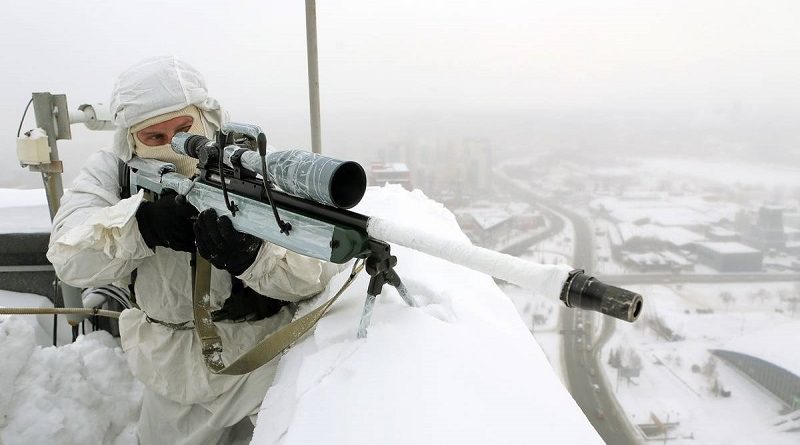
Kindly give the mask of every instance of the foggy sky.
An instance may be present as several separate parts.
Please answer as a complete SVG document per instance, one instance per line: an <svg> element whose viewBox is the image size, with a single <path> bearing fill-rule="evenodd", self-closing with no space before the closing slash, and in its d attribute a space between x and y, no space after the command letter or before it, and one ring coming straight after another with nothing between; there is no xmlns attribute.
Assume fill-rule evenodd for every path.
<svg viewBox="0 0 800 445"><path fill-rule="evenodd" d="M800 114L800 3L793 1L515 1L413 0L409 1L317 0L324 151L335 155L356 153L367 158L372 147L383 149L392 140L422 136L485 137L509 146L535 140L544 145L584 146L585 141L606 141L609 147L628 137L638 145L656 137L655 145L670 145L673 138L695 145L692 131L709 132L722 128L733 146L741 139L747 147L767 146L780 153L799 142L793 131ZM140 59L169 53L189 61L204 73L211 93L227 108L234 120L261 124L276 146L309 146L304 7L302 1L260 1L124 2L87 0L70 2L26 1L4 8L4 25L0 30L0 121L5 123L6 154L13 157L13 140L22 110L34 91L66 93L71 107L87 102L107 102L116 75ZM62 158L77 162L111 138L76 129L75 140L59 144ZM3 176L20 173L15 161L3 165ZM663 118L675 120L675 131L657 126ZM31 115L24 128L34 127Z"/></svg>

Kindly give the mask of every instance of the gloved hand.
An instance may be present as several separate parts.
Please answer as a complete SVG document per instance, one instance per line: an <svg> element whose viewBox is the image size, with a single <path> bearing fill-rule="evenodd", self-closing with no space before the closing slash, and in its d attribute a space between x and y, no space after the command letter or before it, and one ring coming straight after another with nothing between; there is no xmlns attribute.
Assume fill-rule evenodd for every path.
<svg viewBox="0 0 800 445"><path fill-rule="evenodd" d="M253 264L262 244L262 240L254 236L237 231L233 226L230 218L224 215L218 218L215 209L207 209L200 213L194 226L194 231L198 253L217 268L226 270L235 276L239 276Z"/></svg>
<svg viewBox="0 0 800 445"><path fill-rule="evenodd" d="M194 234L192 227L195 218L198 213L196 208L186 201L185 196L169 191L161 196L156 202L142 201L135 215L139 230L146 244L152 249L158 246L167 247L177 251L191 252L195 251Z"/></svg>

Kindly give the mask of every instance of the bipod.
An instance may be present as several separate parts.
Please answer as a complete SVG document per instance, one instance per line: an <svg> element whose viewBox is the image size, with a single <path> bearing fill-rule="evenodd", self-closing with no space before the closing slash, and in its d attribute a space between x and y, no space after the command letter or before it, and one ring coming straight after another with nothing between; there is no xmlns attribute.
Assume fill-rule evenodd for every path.
<svg viewBox="0 0 800 445"><path fill-rule="evenodd" d="M370 238L369 242L370 252L365 261L365 269L370 276L365 303L359 325L357 338L365 338L367 334L367 329L370 323L372 313L377 296L381 294L384 285L388 284L396 288L402 299L411 307L417 307L416 303L394 269L397 263L397 258L391 254L390 245L385 242Z"/></svg>

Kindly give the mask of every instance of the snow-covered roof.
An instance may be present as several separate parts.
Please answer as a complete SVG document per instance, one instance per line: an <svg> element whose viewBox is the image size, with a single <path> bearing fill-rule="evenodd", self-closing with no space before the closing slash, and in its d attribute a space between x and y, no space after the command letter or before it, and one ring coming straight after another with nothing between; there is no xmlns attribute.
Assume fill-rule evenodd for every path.
<svg viewBox="0 0 800 445"><path fill-rule="evenodd" d="M797 346L797 336L800 331L800 321L791 321L769 327L735 339L719 348L753 356L772 363L785 369L800 377L800 350Z"/></svg>
<svg viewBox="0 0 800 445"><path fill-rule="evenodd" d="M730 230L718 227L712 227L707 232L709 236L719 238L733 238L738 236L737 232Z"/></svg>
<svg viewBox="0 0 800 445"><path fill-rule="evenodd" d="M661 251L660 254L669 261L676 265L683 266L687 266L693 264L682 256L670 251Z"/></svg>
<svg viewBox="0 0 800 445"><path fill-rule="evenodd" d="M604 197L593 200L590 204L590 208L596 210L605 210L614 219L620 222L648 221L663 226L678 226L711 225L725 219L732 220L739 209L738 205L717 201L708 201L699 196L662 196L656 199L651 195L624 198L616 197Z"/></svg>
<svg viewBox="0 0 800 445"><path fill-rule="evenodd" d="M665 227L652 224L646 224L640 225L628 223L619 223L618 229L624 243L634 238L649 238L670 243L676 246L682 247L692 243L704 240L705 237L697 233L681 227Z"/></svg>
<svg viewBox="0 0 800 445"><path fill-rule="evenodd" d="M370 170L374 173L385 173L389 172L398 173L405 173L409 172L408 166L404 163L385 163L383 164L373 164Z"/></svg>
<svg viewBox="0 0 800 445"><path fill-rule="evenodd" d="M481 209L477 208L472 208L464 211L465 214L470 216L479 226L482 230L488 230L511 219L512 215L502 209L496 208L485 208Z"/></svg>
<svg viewBox="0 0 800 445"><path fill-rule="evenodd" d="M527 203L521 202L511 202L507 204L506 203L505 208L512 214L521 214L527 212L531 210L531 205Z"/></svg>
<svg viewBox="0 0 800 445"><path fill-rule="evenodd" d="M647 265L666 265L667 261L657 253L651 252L645 253L628 253L627 256L628 259L638 264Z"/></svg>
<svg viewBox="0 0 800 445"><path fill-rule="evenodd" d="M699 242L694 244L696 244L714 252L725 254L757 253L760 253L760 251L752 247L736 242Z"/></svg>
<svg viewBox="0 0 800 445"><path fill-rule="evenodd" d="M483 230L488 230L513 218L514 216L523 214L532 211L531 205L523 202L514 202L497 205L487 201L479 201L477 206L471 207L463 207L455 210L455 213L460 217L466 216L472 218L479 227Z"/></svg>

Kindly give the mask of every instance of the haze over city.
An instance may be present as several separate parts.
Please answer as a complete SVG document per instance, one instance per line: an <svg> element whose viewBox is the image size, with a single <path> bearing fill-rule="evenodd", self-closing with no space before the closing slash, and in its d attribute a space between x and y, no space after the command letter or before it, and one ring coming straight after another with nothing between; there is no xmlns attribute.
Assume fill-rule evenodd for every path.
<svg viewBox="0 0 800 445"><path fill-rule="evenodd" d="M558 150L570 155L600 151L629 156L640 153L662 153L715 158L758 156L763 161L797 161L798 136L794 125L800 115L800 49L794 24L800 7L793 1L747 2L714 1L694 2L587 1L549 2L506 1L490 5L478 1L400 2L332 1L318 4L318 18L323 139L326 152L370 162L373 151L386 149L393 142L422 137L489 138L498 152ZM191 12L182 3L132 2L121 8L101 1L63 2L31 1L6 11L7 23L0 32L5 45L0 57L5 72L0 77L0 119L14 128L32 91L66 93L70 104L107 102L116 75L140 59L161 54L174 54L197 66L206 77L211 92L237 121L257 123L265 128L272 143L278 148L309 147L304 8L279 2L238 2L231 6L204 0L192 3ZM91 134L77 128L75 140L62 142L68 183L86 154L109 142L110 134ZM36 180L10 164L3 167L3 186L33 185Z"/></svg>

